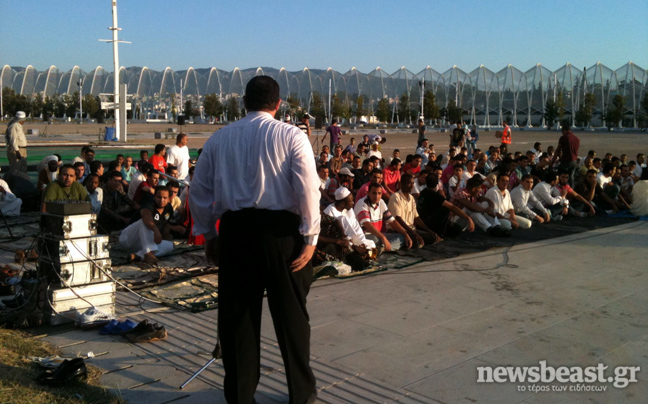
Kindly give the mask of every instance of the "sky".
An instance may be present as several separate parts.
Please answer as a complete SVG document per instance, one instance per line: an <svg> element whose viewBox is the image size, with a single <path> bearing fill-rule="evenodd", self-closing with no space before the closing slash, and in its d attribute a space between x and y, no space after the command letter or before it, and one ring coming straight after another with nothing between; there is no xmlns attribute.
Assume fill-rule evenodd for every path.
<svg viewBox="0 0 648 404"><path fill-rule="evenodd" d="M614 70L631 61L648 70L648 0L609 1L555 0L534 1L520 0L478 0L342 1L309 2L290 0L263 1L181 0L117 0L120 38L133 43L120 45L119 57L121 66L146 66L154 70L216 67L229 72L235 68L284 67L289 71L331 68L343 74L353 67L366 74L378 67L391 74L404 66L415 74L429 66L441 73L456 65L467 73L482 65L496 72L511 64L524 72L539 63L553 71L569 62L580 69L600 62ZM66 72L78 64L86 73L100 66L113 71L112 45L97 40L112 38L111 0L0 0L3 16L0 26L0 65L21 66L33 65L37 70L45 70L53 65Z"/></svg>

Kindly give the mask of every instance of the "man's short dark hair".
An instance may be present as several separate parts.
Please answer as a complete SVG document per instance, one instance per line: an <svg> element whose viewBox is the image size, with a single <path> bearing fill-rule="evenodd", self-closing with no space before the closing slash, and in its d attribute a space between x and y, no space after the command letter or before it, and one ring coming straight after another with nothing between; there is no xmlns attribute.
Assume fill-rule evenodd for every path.
<svg viewBox="0 0 648 404"><path fill-rule="evenodd" d="M534 147L537 151L538 146L542 145L541 144L540 142L536 142L534 143Z"/></svg>
<svg viewBox="0 0 648 404"><path fill-rule="evenodd" d="M83 153L87 152L88 149L90 149L90 146L86 145L84 146L82 146L81 151L81 153Z"/></svg>
<svg viewBox="0 0 648 404"><path fill-rule="evenodd" d="M454 165L453 168L455 170L459 168L463 170L463 165L459 163L458 163Z"/></svg>
<svg viewBox="0 0 648 404"><path fill-rule="evenodd" d="M601 158L596 157L596 159L595 157L592 161L592 163L597 163L601 161L602 161Z"/></svg>
<svg viewBox="0 0 648 404"><path fill-rule="evenodd" d="M431 174L426 177L426 184L427 188L436 190L439 180L438 176L435 174Z"/></svg>
<svg viewBox="0 0 648 404"><path fill-rule="evenodd" d="M168 187L169 186L157 186L155 189L155 195L156 195L161 191L165 191L169 193L170 195L170 191Z"/></svg>
<svg viewBox="0 0 648 404"><path fill-rule="evenodd" d="M586 173L586 175L592 174L596 174L595 175L599 173L594 169L588 169Z"/></svg>
<svg viewBox="0 0 648 404"><path fill-rule="evenodd" d="M603 166L602 171L605 174L610 173L615 167L614 163L610 162L608 162Z"/></svg>
<svg viewBox="0 0 648 404"><path fill-rule="evenodd" d="M74 170L74 166L73 166L70 164L65 164L60 167L59 172L62 172L63 170L70 169Z"/></svg>
<svg viewBox="0 0 648 404"><path fill-rule="evenodd" d="M402 175L401 180L402 183L406 183L413 179L415 177L412 175L407 173Z"/></svg>
<svg viewBox="0 0 648 404"><path fill-rule="evenodd" d="M184 138L189 136L185 133L182 133L182 132L178 134L176 138L176 143L178 143ZM156 149L157 151L157 147L156 145Z"/></svg>
<svg viewBox="0 0 648 404"><path fill-rule="evenodd" d="M374 182L371 182L368 187L368 192L370 192L372 188L378 188L382 190L382 185L378 183Z"/></svg>
<svg viewBox="0 0 648 404"><path fill-rule="evenodd" d="M337 124L338 120L337 122L337 119L333 119L331 122L332 125Z"/></svg>
<svg viewBox="0 0 648 404"><path fill-rule="evenodd" d="M394 167L400 163L402 163L401 159L395 158L390 162L390 166L394 166Z"/></svg>
<svg viewBox="0 0 648 404"><path fill-rule="evenodd" d="M95 173L99 168L101 166L103 166L102 162L97 160L95 160L90 163L90 171L91 173Z"/></svg>
<svg viewBox="0 0 648 404"><path fill-rule="evenodd" d="M154 153L157 154L164 150L167 147L163 144L158 144L155 146L155 150Z"/></svg>
<svg viewBox="0 0 648 404"><path fill-rule="evenodd" d="M483 182L482 178L478 175L475 175L469 179L466 184L466 189L472 189L478 186L481 186Z"/></svg>
<svg viewBox="0 0 648 404"><path fill-rule="evenodd" d="M115 170L108 172L108 179L112 179L117 177L122 178L123 178L122 172Z"/></svg>
<svg viewBox="0 0 648 404"><path fill-rule="evenodd" d="M178 166L172 165L168 165L166 169L167 172L171 172L171 171L179 169L176 167Z"/></svg>
<svg viewBox="0 0 648 404"><path fill-rule="evenodd" d="M497 177L497 181L498 181L503 177L508 177L510 178L509 174L505 172L502 172L498 173Z"/></svg>
<svg viewBox="0 0 648 404"><path fill-rule="evenodd" d="M141 157L145 154L149 155L148 154L148 150L141 150L140 153L140 157Z"/></svg>
<svg viewBox="0 0 648 404"><path fill-rule="evenodd" d="M374 168L371 172L370 174L374 174L378 173L379 174L383 174L383 170L382 170L378 168Z"/></svg>
<svg viewBox="0 0 648 404"><path fill-rule="evenodd" d="M81 166L85 167L85 164L84 163L79 161L79 162L74 163L73 167L76 168Z"/></svg>
<svg viewBox="0 0 648 404"><path fill-rule="evenodd" d="M370 165L368 164L372 162L371 161L370 159L366 159L362 162L362 166L364 167Z"/></svg>
<svg viewBox="0 0 648 404"><path fill-rule="evenodd" d="M116 157L116 159L119 159L120 157L124 158L124 155L122 154L117 154Z"/></svg>
<svg viewBox="0 0 648 404"><path fill-rule="evenodd" d="M180 188L180 185L178 181L172 180L165 185L169 188Z"/></svg>
<svg viewBox="0 0 648 404"><path fill-rule="evenodd" d="M534 177L530 174L524 174L521 179L521 181L524 181L528 179L532 179Z"/></svg>
<svg viewBox="0 0 648 404"><path fill-rule="evenodd" d="M551 171L547 173L546 173L544 177L544 181L547 183L550 183L556 181L558 176L557 175L555 172Z"/></svg>
<svg viewBox="0 0 648 404"><path fill-rule="evenodd" d="M249 111L274 110L276 107L280 99L280 88L278 83L271 76L255 76L247 83L244 98L245 107Z"/></svg>
<svg viewBox="0 0 648 404"><path fill-rule="evenodd" d="M393 152L397 152L400 153L400 150L398 149L394 149Z"/></svg>

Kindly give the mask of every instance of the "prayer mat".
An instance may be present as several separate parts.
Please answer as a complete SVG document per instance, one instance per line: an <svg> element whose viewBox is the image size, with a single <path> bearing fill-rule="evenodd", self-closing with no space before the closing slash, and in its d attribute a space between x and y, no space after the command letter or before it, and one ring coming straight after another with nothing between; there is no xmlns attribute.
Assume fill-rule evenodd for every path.
<svg viewBox="0 0 648 404"><path fill-rule="evenodd" d="M419 249L399 250L394 253L403 256L417 257L428 261L452 258L463 254L486 251L493 248L506 247L566 236L579 233L623 224L638 221L637 217L592 216L583 218L567 217L560 221L553 221L543 224L534 223L530 229L518 230L512 230L512 237L492 237L478 230L472 233L464 232L456 239L447 239L434 245L427 245Z"/></svg>

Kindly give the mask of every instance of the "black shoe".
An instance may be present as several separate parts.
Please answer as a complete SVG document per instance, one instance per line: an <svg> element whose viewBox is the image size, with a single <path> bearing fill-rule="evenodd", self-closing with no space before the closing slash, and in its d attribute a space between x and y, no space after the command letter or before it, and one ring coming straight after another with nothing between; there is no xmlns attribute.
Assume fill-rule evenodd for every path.
<svg viewBox="0 0 648 404"><path fill-rule="evenodd" d="M153 325L149 325L149 327L141 332L137 333L130 333L125 336L133 343L146 342L166 339L167 333L165 327L157 324Z"/></svg>
<svg viewBox="0 0 648 404"><path fill-rule="evenodd" d="M70 360L66 360L52 373L44 373L40 379L39 378L40 383L51 386L59 386L73 382L87 379L88 374L86 365L83 358L77 358Z"/></svg>
<svg viewBox="0 0 648 404"><path fill-rule="evenodd" d="M149 320L142 320L138 325L131 329L123 332L116 333L115 335L127 336L131 334L137 334L146 330L150 330L153 326L147 321Z"/></svg>

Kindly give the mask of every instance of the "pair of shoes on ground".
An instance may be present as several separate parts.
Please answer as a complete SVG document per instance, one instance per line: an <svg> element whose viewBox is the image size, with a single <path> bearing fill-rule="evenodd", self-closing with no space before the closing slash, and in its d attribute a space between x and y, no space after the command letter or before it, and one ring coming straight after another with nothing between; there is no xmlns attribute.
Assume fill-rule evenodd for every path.
<svg viewBox="0 0 648 404"><path fill-rule="evenodd" d="M487 234L491 236L498 237L509 237L511 236L511 232L502 228L501 226L492 226L487 230Z"/></svg>
<svg viewBox="0 0 648 404"><path fill-rule="evenodd" d="M69 360L65 360L57 367L51 370L47 370L41 374L38 380L40 383L51 386L62 386L74 382L87 379L88 372L83 358L77 358Z"/></svg>
<svg viewBox="0 0 648 404"><path fill-rule="evenodd" d="M166 339L167 335L167 332L164 326L157 324L158 323L152 324L148 320L144 320L131 330L126 333L122 334L124 336L132 342L135 343L143 342L147 342Z"/></svg>
<svg viewBox="0 0 648 404"><path fill-rule="evenodd" d="M130 320L121 321L113 319L99 330L99 335L123 335L129 332L137 326L137 323Z"/></svg>
<svg viewBox="0 0 648 404"><path fill-rule="evenodd" d="M89 329L105 325L109 323L116 318L113 315L103 312L93 307L91 307L82 313L78 312L75 324L79 327L83 329Z"/></svg>

